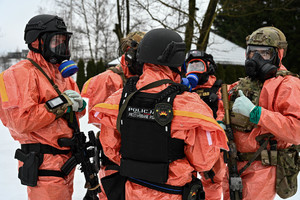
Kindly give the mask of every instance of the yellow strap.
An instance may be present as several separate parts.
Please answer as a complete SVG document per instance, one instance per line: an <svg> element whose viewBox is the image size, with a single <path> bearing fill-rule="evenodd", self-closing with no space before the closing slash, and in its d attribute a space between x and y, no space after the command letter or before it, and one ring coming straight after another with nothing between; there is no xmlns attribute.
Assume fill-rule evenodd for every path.
<svg viewBox="0 0 300 200"><path fill-rule="evenodd" d="M217 125L220 127L221 127L215 119L211 118L201 114L193 112L185 111L177 110L172 111L174 112L174 115L179 116L189 117L194 118L202 119L206 121L208 121Z"/></svg>
<svg viewBox="0 0 300 200"><path fill-rule="evenodd" d="M88 86L92 78L90 78L85 84L83 90L82 88L83 94L87 92Z"/></svg>
<svg viewBox="0 0 300 200"><path fill-rule="evenodd" d="M201 114L187 111L174 110L174 116L181 116L195 118L201 119L207 121L208 121L215 124L220 127L221 127L215 119L211 118ZM104 103L100 103L100 104L95 105L95 107L109 109L113 110L117 110L119 109L119 105L116 105Z"/></svg>
<svg viewBox="0 0 300 200"><path fill-rule="evenodd" d="M8 98L5 85L3 77L4 72L3 71L0 75L0 91L2 102L8 102Z"/></svg>
<svg viewBox="0 0 300 200"><path fill-rule="evenodd" d="M102 108L114 110L118 110L119 109L119 105L114 104L113 106L113 104L101 103L100 104L96 104L94 107Z"/></svg>

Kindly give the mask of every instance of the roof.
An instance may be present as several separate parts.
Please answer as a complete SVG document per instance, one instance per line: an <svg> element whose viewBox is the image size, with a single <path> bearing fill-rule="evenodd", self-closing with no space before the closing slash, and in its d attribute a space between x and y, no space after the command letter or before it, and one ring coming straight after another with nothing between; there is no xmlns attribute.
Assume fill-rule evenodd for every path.
<svg viewBox="0 0 300 200"><path fill-rule="evenodd" d="M208 46L207 45L206 53L213 55L214 60L217 64L240 65L244 65L245 61L245 53L246 49L243 48L218 35L212 32L210 32L210 36ZM121 58L120 57L108 63L108 65L112 66L113 65L114 66L120 63Z"/></svg>
<svg viewBox="0 0 300 200"><path fill-rule="evenodd" d="M245 55L246 49L243 48L218 35L212 32L210 32L210 36L208 45L206 51L206 53L213 55L214 61L219 64L241 65L245 65Z"/></svg>

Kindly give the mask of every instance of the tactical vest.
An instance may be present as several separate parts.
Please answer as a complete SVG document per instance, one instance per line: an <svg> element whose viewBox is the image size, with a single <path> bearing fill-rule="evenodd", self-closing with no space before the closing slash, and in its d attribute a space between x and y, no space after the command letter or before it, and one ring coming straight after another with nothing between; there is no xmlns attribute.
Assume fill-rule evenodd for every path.
<svg viewBox="0 0 300 200"><path fill-rule="evenodd" d="M184 141L176 138L171 138L170 132L173 115L173 110L172 108L174 99L177 95L188 89L183 85L174 83L159 93L149 93L137 92L129 101L121 117L120 123L121 145L120 154L122 155L120 167L120 175L136 179L140 179L157 183L166 183L168 178L169 164L174 161L185 157L184 152ZM127 96L138 89L135 87L138 77L131 77L127 82L123 90L122 97L120 101L120 109Z"/></svg>
<svg viewBox="0 0 300 200"><path fill-rule="evenodd" d="M217 118L218 104L219 98L217 94L216 94L221 86L222 84L222 80L216 80L212 87L210 88L200 88L193 90L192 91L192 92L196 92L205 103L212 109L214 118L216 119Z"/></svg>
<svg viewBox="0 0 300 200"><path fill-rule="evenodd" d="M242 114L232 112L232 107L234 102L237 97L239 97L238 92L238 90L242 90L245 96L249 98L254 105L257 106L259 105L259 99L260 95L263 85L263 83L257 80L252 80L248 77L244 77L246 78L240 78L239 83L229 91L230 103L230 111L231 109L230 115L231 125L234 130L236 130L244 132L251 132L254 127L256 126L255 124L250 122L248 117L241 115ZM299 75L286 70L280 70L276 72L276 77L281 76L291 75L299 78Z"/></svg>

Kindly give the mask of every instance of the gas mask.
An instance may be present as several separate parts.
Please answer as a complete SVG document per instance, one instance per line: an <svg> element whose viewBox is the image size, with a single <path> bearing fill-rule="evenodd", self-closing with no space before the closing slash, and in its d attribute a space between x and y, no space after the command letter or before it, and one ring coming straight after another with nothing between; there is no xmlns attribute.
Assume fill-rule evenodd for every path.
<svg viewBox="0 0 300 200"><path fill-rule="evenodd" d="M133 40L130 47L128 47L127 51L125 53L125 58L126 64L131 74L136 75L141 75L142 73L143 67L143 63L138 62L136 58L137 48L138 44L137 42Z"/></svg>
<svg viewBox="0 0 300 200"><path fill-rule="evenodd" d="M208 69L207 67L209 63L206 63L204 60L200 59L193 59L189 61L187 65L187 74L186 78L188 79L190 83L192 88L194 88L198 85L202 85L207 82L209 78L209 74Z"/></svg>
<svg viewBox="0 0 300 200"><path fill-rule="evenodd" d="M70 33L59 32L49 33L43 35L42 37L43 41L45 41L44 45L42 49L42 54L46 61L47 61L53 64L59 65L59 67L58 68L64 78L70 77L71 76L78 71L78 67L76 65L74 61L70 60L69 42L71 35ZM40 44L42 43L41 41Z"/></svg>
<svg viewBox="0 0 300 200"><path fill-rule="evenodd" d="M247 58L245 62L245 71L246 75L250 77L252 79L257 79L263 82L268 79L276 76L276 73L278 69L278 60L279 60L275 50L273 47L255 46L248 46L247 49Z"/></svg>
<svg viewBox="0 0 300 200"><path fill-rule="evenodd" d="M71 33L61 32L55 32L53 33L45 33L41 38L44 42L42 49L42 53L41 53L45 60L53 64L60 64L65 60L69 60L70 57L69 42L71 35ZM40 41L40 45L42 45L42 41Z"/></svg>

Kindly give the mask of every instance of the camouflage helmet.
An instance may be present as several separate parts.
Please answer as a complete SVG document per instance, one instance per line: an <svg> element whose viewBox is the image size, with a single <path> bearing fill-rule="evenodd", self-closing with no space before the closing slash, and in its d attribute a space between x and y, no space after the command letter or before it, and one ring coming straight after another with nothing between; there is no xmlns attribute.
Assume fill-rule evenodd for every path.
<svg viewBox="0 0 300 200"><path fill-rule="evenodd" d="M280 49L284 49L283 58L286 54L287 48L287 43L285 35L279 29L269 26L271 27L263 27L258 29L251 34L246 37L246 44L249 45L254 45L271 46Z"/></svg>
<svg viewBox="0 0 300 200"><path fill-rule="evenodd" d="M121 49L123 53L126 52L127 48L132 46L132 42L134 41L138 44L141 41L145 34L145 32L137 31L133 32L132 32L128 34L125 38L121 38Z"/></svg>

